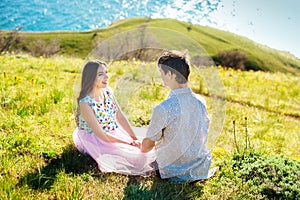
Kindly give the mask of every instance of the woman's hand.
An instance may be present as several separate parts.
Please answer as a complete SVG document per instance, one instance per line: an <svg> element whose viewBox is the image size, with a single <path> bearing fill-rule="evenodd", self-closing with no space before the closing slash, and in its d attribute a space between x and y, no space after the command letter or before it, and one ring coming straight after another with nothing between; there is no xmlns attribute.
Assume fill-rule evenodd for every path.
<svg viewBox="0 0 300 200"><path fill-rule="evenodd" d="M142 147L141 146L141 143L137 140L133 140L133 141L130 145L134 146L138 148Z"/></svg>
<svg viewBox="0 0 300 200"><path fill-rule="evenodd" d="M130 137L135 141L138 141L137 137L134 135Z"/></svg>

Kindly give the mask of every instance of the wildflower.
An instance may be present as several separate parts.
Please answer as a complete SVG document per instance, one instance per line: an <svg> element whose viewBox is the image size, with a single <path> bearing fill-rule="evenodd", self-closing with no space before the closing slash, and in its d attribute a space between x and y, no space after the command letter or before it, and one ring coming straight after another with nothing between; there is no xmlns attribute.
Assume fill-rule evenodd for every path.
<svg viewBox="0 0 300 200"><path fill-rule="evenodd" d="M33 77L30 81L32 85L33 83L33 86L36 82L36 81Z"/></svg>

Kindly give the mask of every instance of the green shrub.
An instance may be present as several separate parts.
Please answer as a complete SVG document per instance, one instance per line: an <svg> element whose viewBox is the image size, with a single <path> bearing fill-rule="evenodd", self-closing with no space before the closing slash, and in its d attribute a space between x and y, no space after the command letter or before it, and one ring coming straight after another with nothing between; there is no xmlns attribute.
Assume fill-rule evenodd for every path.
<svg viewBox="0 0 300 200"><path fill-rule="evenodd" d="M253 153L243 155L239 154L235 154L233 157L233 161L232 168L239 176L248 186L250 190L247 192L258 195L261 194L271 199L300 199L300 162L283 156L276 156L259 154Z"/></svg>

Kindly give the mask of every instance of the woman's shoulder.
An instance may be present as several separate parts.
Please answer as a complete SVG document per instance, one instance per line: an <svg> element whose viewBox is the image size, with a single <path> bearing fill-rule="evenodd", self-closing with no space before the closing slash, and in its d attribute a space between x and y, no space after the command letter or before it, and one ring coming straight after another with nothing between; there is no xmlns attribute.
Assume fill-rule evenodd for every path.
<svg viewBox="0 0 300 200"><path fill-rule="evenodd" d="M82 102L86 103L90 103L94 100L88 95L84 97L79 100L80 104Z"/></svg>

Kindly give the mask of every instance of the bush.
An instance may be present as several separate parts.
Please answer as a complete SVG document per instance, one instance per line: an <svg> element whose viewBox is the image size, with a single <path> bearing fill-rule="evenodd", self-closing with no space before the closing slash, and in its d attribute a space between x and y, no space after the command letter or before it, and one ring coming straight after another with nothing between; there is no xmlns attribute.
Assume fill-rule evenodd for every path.
<svg viewBox="0 0 300 200"><path fill-rule="evenodd" d="M60 49L60 45L58 40L52 40L49 42L44 41L44 40L39 39L30 43L27 48L28 48L29 52L34 56L40 56L49 57L54 55L58 53Z"/></svg>
<svg viewBox="0 0 300 200"><path fill-rule="evenodd" d="M245 65L246 59L246 55L243 53L237 50L232 50L234 51L229 51L219 52L219 54L215 58L215 62L219 65L236 69L245 70L246 70Z"/></svg>
<svg viewBox="0 0 300 200"><path fill-rule="evenodd" d="M257 195L263 195L270 199L300 199L300 162L283 156L262 155L262 154L249 153L244 155L238 154L234 154L232 161L232 168L242 180L246 182L250 190L247 192Z"/></svg>
<svg viewBox="0 0 300 200"><path fill-rule="evenodd" d="M21 27L17 27L15 30L11 31L0 31L0 53L5 52L9 52L15 49L19 49L20 44L21 44L24 39L24 37L19 34L19 32L21 29Z"/></svg>

